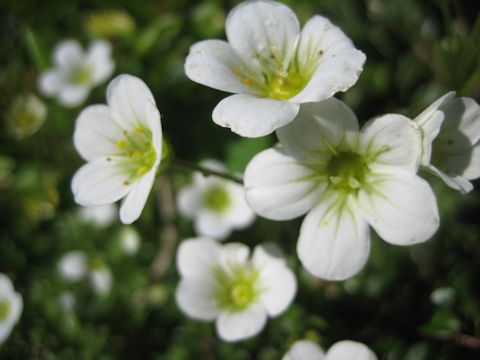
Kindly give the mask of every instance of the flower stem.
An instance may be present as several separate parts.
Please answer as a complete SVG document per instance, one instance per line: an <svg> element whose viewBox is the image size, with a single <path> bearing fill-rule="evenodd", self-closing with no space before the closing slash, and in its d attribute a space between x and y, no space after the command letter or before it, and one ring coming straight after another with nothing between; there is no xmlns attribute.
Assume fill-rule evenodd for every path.
<svg viewBox="0 0 480 360"><path fill-rule="evenodd" d="M181 169L200 172L204 175L208 176L209 175L213 175L219 177L241 184L243 184L243 179L235 175L230 174L209 169L193 162L176 159L172 159L171 165L176 168Z"/></svg>

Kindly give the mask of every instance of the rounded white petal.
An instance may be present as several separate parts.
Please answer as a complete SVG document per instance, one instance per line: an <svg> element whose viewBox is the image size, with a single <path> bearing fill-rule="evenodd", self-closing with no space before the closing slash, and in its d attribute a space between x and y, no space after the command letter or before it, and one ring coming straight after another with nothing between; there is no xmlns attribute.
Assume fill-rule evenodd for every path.
<svg viewBox="0 0 480 360"><path fill-rule="evenodd" d="M134 129L140 125L150 130L151 123L148 120L148 112L152 110L147 107L146 103L156 104L154 98L148 86L140 79L134 76L123 74L118 76L109 83L107 90L107 102L116 120L123 129Z"/></svg>
<svg viewBox="0 0 480 360"><path fill-rule="evenodd" d="M426 181L415 175L399 170L386 174L371 174L367 176L366 181L369 187L360 189L358 196L358 204L364 217L382 239L390 243L398 245L410 245L426 241L435 233L439 225L439 215L435 195Z"/></svg>
<svg viewBox="0 0 480 360"><path fill-rule="evenodd" d="M276 133L282 145L289 154L299 159L314 162L327 161L331 155L329 148L333 147L338 150L350 150L352 144L357 141L359 129L357 118L351 109L345 104L339 100L332 98L316 103L310 103L302 105L299 113L293 122L282 128L277 130Z"/></svg>
<svg viewBox="0 0 480 360"><path fill-rule="evenodd" d="M447 186L464 194L471 192L474 188L472 183L464 178L460 176L449 176L445 174L445 173L438 169L433 165L428 165L428 170L443 180Z"/></svg>
<svg viewBox="0 0 480 360"><path fill-rule="evenodd" d="M368 224L362 216L352 198L348 197L344 199L339 198L335 193L331 193L324 197L313 210L309 212L303 221L297 246L298 255L304 267L315 276L330 280L343 280L351 277L362 269L368 258L370 251L370 234Z"/></svg>
<svg viewBox="0 0 480 360"><path fill-rule="evenodd" d="M52 69L54 70L49 70L41 74L41 76L38 82L38 86L40 93L46 96L51 96L56 94L64 87L66 82L64 74L60 71L56 69Z"/></svg>
<svg viewBox="0 0 480 360"><path fill-rule="evenodd" d="M219 315L219 310L215 298L215 284L210 280L202 278L184 278L180 280L175 293L176 301L182 311L192 318L200 320L210 321L215 319Z"/></svg>
<svg viewBox="0 0 480 360"><path fill-rule="evenodd" d="M90 86L78 86L68 85L61 88L58 93L58 99L60 103L66 107L75 107L83 103L86 99L90 92Z"/></svg>
<svg viewBox="0 0 480 360"><path fill-rule="evenodd" d="M232 267L240 265L244 265L247 263L250 252L250 249L246 245L239 243L229 243L224 245L220 248L219 257L219 262L222 267L227 270Z"/></svg>
<svg viewBox="0 0 480 360"><path fill-rule="evenodd" d="M100 158L82 166L75 174L72 180L72 191L77 203L84 206L101 205L112 203L117 201L125 196L132 189L132 184L126 185L123 183L129 179L129 174L117 167L119 159L113 158L109 161L104 158Z"/></svg>
<svg viewBox="0 0 480 360"><path fill-rule="evenodd" d="M114 65L113 61L111 57L111 47L110 43L105 40L95 40L91 45L88 51L87 58L87 62L89 62L92 69L93 69L92 80L93 84L99 84L104 81L112 75L114 69Z"/></svg>
<svg viewBox="0 0 480 360"><path fill-rule="evenodd" d="M207 40L196 43L191 47L185 63L185 74L192 80L203 85L223 91L234 93L251 93L253 88L243 83L241 78L234 72L239 72L247 66L243 62L227 42L220 40Z"/></svg>
<svg viewBox="0 0 480 360"><path fill-rule="evenodd" d="M126 224L130 224L135 221L139 218L148 198L149 194L151 190L155 179L156 171L156 167L154 167L139 180L133 184L131 189L122 202L120 209L120 219L122 223Z"/></svg>
<svg viewBox="0 0 480 360"><path fill-rule="evenodd" d="M81 46L78 41L69 39L70 40L65 40L56 45L53 56L55 64L60 67L65 69L69 69L83 60L85 54Z"/></svg>
<svg viewBox="0 0 480 360"><path fill-rule="evenodd" d="M282 149L273 148L265 150L254 157L247 166L244 180L246 191L246 199L251 208L257 213L269 219L280 220L291 219L302 215L312 208L318 197L326 189L326 183L320 183L314 179L315 174L313 170L304 166L295 159L285 154Z"/></svg>
<svg viewBox="0 0 480 360"><path fill-rule="evenodd" d="M263 67L259 58L274 65L280 62L283 69L287 69L294 54L297 41L300 30L298 20L290 8L280 3L271 1L259 0L244 2L234 8L229 14L226 21L226 32L227 38L233 49L247 62L254 64L260 71Z"/></svg>
<svg viewBox="0 0 480 360"><path fill-rule="evenodd" d="M178 210L180 214L184 216L189 218L193 218L199 211L202 205L202 194L196 186L190 185L191 186L186 186L180 189L177 195L176 201Z"/></svg>
<svg viewBox="0 0 480 360"><path fill-rule="evenodd" d="M103 156L121 155L122 150L116 146L116 141L124 137L122 128L114 121L109 108L105 105L93 105L84 109L77 118L73 139L75 147L79 153L85 160L90 161Z"/></svg>
<svg viewBox="0 0 480 360"><path fill-rule="evenodd" d="M421 133L415 123L404 116L395 114L388 114L371 120L362 128L357 151L364 156L369 158L369 167L379 166L393 166L397 169L403 169L412 173L417 172L422 149L421 144Z"/></svg>
<svg viewBox="0 0 480 360"><path fill-rule="evenodd" d="M292 121L299 111L299 105L283 101L264 98L260 98L245 94L236 94L228 97L222 100L215 108L212 114L213 121L217 124L223 127L229 128L234 132L242 136L254 138L264 136L269 134Z"/></svg>
<svg viewBox="0 0 480 360"><path fill-rule="evenodd" d="M216 324L217 334L225 341L232 342L242 340L253 336L259 333L265 326L267 319L267 314L265 308L259 304L255 304L241 312L230 313L226 312L222 312L217 319Z"/></svg>
<svg viewBox="0 0 480 360"><path fill-rule="evenodd" d="M314 343L310 341L306 340L299 340L294 343L289 350L284 356L281 360L325 360L325 354L321 348L321 347Z"/></svg>
<svg viewBox="0 0 480 360"><path fill-rule="evenodd" d="M451 101L455 96L455 92L452 91L442 96L434 102L421 113L412 121L414 121L421 127L423 128L425 124L429 121L431 117L442 105L447 103Z"/></svg>
<svg viewBox="0 0 480 360"><path fill-rule="evenodd" d="M214 240L207 238L199 238L188 238L181 242L177 251L176 262L178 271L182 277L196 279L201 278L208 279L213 276L212 271L220 262L219 258L221 246Z"/></svg>
<svg viewBox="0 0 480 360"><path fill-rule="evenodd" d="M289 100L296 103L314 102L323 100L329 98L339 91L345 91L355 84L362 70L366 58L364 54L355 48L351 41L338 27L334 25L327 19L321 16L314 16L305 24L300 37L296 58L300 71L305 73L309 73L313 72L312 77L304 89L294 97Z"/></svg>
<svg viewBox="0 0 480 360"><path fill-rule="evenodd" d="M195 216L194 225L195 231L198 235L210 237L219 240L223 240L227 238L231 233L232 229L232 225L228 222L225 219L222 215L212 211L203 209Z"/></svg>
<svg viewBox="0 0 480 360"><path fill-rule="evenodd" d="M347 340L335 343L328 351L326 356L326 360L377 360L376 355L365 345L361 343Z"/></svg>
<svg viewBox="0 0 480 360"><path fill-rule="evenodd" d="M80 251L71 251L62 256L58 263L58 270L61 276L65 279L69 281L78 281L86 275L87 269L87 257L84 252Z"/></svg>
<svg viewBox="0 0 480 360"><path fill-rule="evenodd" d="M0 323L0 344L4 342L8 338L19 319L23 309L23 299L21 295L14 290L13 285L8 277L4 274L0 272L0 300L8 302L9 307L8 312L5 319Z"/></svg>

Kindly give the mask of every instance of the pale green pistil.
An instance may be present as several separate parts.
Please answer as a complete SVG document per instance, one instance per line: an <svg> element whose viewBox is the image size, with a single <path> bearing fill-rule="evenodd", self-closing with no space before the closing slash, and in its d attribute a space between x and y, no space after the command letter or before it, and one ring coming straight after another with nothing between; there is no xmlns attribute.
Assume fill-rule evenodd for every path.
<svg viewBox="0 0 480 360"><path fill-rule="evenodd" d="M203 200L205 206L209 209L215 211L220 212L229 207L230 201L229 195L225 188L220 186L215 186L208 189L204 195Z"/></svg>
<svg viewBox="0 0 480 360"><path fill-rule="evenodd" d="M241 265L231 268L227 271L219 268L215 269L216 287L215 299L219 307L230 312L241 312L251 305L256 302L259 296L260 292L258 281L258 271Z"/></svg>
<svg viewBox="0 0 480 360"><path fill-rule="evenodd" d="M359 155L349 152L340 152L331 158L326 168L329 180L333 187L339 190L350 192L360 188L365 178L365 176L369 171L367 166Z"/></svg>
<svg viewBox="0 0 480 360"><path fill-rule="evenodd" d="M156 159L156 153L152 141L152 136L151 131L140 125L130 132L124 131L125 138L117 140L116 144L117 148L121 150L121 154L126 158L123 165L130 174L132 180L142 176L151 170L155 163ZM125 185L129 184L128 180Z"/></svg>
<svg viewBox="0 0 480 360"><path fill-rule="evenodd" d="M10 302L9 302L5 300L0 300L0 322L2 322L6 320L10 311Z"/></svg>
<svg viewBox="0 0 480 360"><path fill-rule="evenodd" d="M267 90L266 97L279 100L286 100L293 97L302 91L308 82L306 78L299 73L295 71L291 71L284 75L277 75L269 79L267 83Z"/></svg>
<svg viewBox="0 0 480 360"><path fill-rule="evenodd" d="M92 79L92 70L90 67L86 66L77 66L72 72L70 76L70 80L72 84L79 85L85 85L90 84L90 83Z"/></svg>

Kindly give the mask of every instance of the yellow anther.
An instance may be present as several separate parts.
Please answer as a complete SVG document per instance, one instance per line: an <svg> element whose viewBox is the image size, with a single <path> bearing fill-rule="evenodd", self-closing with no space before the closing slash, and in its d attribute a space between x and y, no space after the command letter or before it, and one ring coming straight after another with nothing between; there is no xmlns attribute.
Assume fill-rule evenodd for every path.
<svg viewBox="0 0 480 360"><path fill-rule="evenodd" d="M128 152L128 156L131 157L138 157L142 156L142 152L141 152L138 150L132 150Z"/></svg>
<svg viewBox="0 0 480 360"><path fill-rule="evenodd" d="M143 133L147 132L147 131L144 126L140 125L138 125L135 127L135 131Z"/></svg>
<svg viewBox="0 0 480 360"><path fill-rule="evenodd" d="M131 183L127 180L126 180L122 183L126 186L127 186Z"/></svg>
<svg viewBox="0 0 480 360"><path fill-rule="evenodd" d="M125 140L121 139L122 140L117 140L116 145L119 149L125 149L127 145L127 142Z"/></svg>
<svg viewBox="0 0 480 360"><path fill-rule="evenodd" d="M354 177L350 177L348 180L348 184L352 189L356 189L360 187L361 185L359 181L355 178Z"/></svg>
<svg viewBox="0 0 480 360"><path fill-rule="evenodd" d="M248 86L251 86L253 82L252 81L251 79L247 78L246 78L242 80L243 83Z"/></svg>
<svg viewBox="0 0 480 360"><path fill-rule="evenodd" d="M328 226L329 224L328 220L323 220L322 223L323 226Z"/></svg>
<svg viewBox="0 0 480 360"><path fill-rule="evenodd" d="M236 74L234 75L240 76L241 74L241 72L240 67L237 67L233 69L233 72Z"/></svg>
<svg viewBox="0 0 480 360"><path fill-rule="evenodd" d="M381 147L382 152L383 151L386 151L390 149L389 145L385 144L384 143Z"/></svg>

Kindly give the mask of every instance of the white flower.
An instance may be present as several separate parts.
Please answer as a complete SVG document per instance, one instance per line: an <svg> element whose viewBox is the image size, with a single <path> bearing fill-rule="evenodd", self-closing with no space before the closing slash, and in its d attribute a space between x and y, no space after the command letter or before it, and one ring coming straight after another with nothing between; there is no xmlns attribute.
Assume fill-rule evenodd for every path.
<svg viewBox="0 0 480 360"><path fill-rule="evenodd" d="M422 130L423 139L422 143L423 149L421 159L421 165L426 167L431 172L439 177L450 187L463 193L468 193L473 189L473 185L468 181L480 177L480 107L472 98L455 98L455 92L449 92L438 99L418 116L414 120Z"/></svg>
<svg viewBox="0 0 480 360"><path fill-rule="evenodd" d="M210 87L235 94L221 101L213 111L213 121L245 137L257 137L269 134L292 121L298 112L301 103L321 101L330 97L339 91L345 91L357 81L365 60L365 55L354 47L350 39L327 19L320 16L315 16L309 20L301 30L295 14L286 6L278 2L262 0L244 2L233 9L226 20L226 33L228 42L220 40L207 40L194 44L191 48L185 64L186 74L191 80Z"/></svg>
<svg viewBox="0 0 480 360"><path fill-rule="evenodd" d="M112 274L109 268L102 264L101 266L96 266L90 270L90 282L95 292L99 295L104 296L108 295L111 289L112 283Z"/></svg>
<svg viewBox="0 0 480 360"><path fill-rule="evenodd" d="M330 348L326 354L323 351L317 344L307 340L301 340L294 343L288 352L284 356L281 360L363 360L377 360L376 355L365 345L361 343L347 340L341 341L336 343Z"/></svg>
<svg viewBox="0 0 480 360"><path fill-rule="evenodd" d="M0 344L2 344L9 336L13 328L19 319L23 309L23 300L21 295L14 290L12 283L8 277L4 274L0 272Z"/></svg>
<svg viewBox="0 0 480 360"><path fill-rule="evenodd" d="M182 278L176 290L176 299L179 306L187 315L195 319L207 321L216 320L216 327L218 335L225 341L236 341L253 336L262 330L265 325L268 316L274 317L285 311L293 299L296 292L296 280L292 272L286 265L284 260L269 254L264 246L257 246L254 250L253 255L249 259L249 248L239 243L233 243L222 245L214 240L207 238L193 238L182 242L177 253L177 268Z"/></svg>
<svg viewBox="0 0 480 360"><path fill-rule="evenodd" d="M18 95L13 102L9 112L6 115L6 119L11 133L18 139L27 137L38 131L45 121L47 116L47 108L43 102L35 95L31 93L24 95Z"/></svg>
<svg viewBox="0 0 480 360"><path fill-rule="evenodd" d="M179 212L186 217L194 219L194 224L195 230L198 235L211 237L217 239L222 240L228 237L233 229L240 229L245 228L253 222L255 215L245 201L245 192L243 186L231 181L214 176L205 177L200 173L194 173L193 178L193 184L182 188L179 192L177 198L177 204ZM201 163L204 167L221 172L225 170L222 164L212 160L208 160Z"/></svg>
<svg viewBox="0 0 480 360"><path fill-rule="evenodd" d="M316 276L331 280L342 280L353 276L364 266L370 251L370 237L369 224L387 242L398 245L410 245L422 242L430 238L439 226L438 210L435 197L428 183L416 175L420 150L420 135L414 123L404 116L391 114L382 116L368 122L360 132L355 114L341 101L332 98L322 102L303 105L295 121L277 131L281 146L265 150L253 158L247 167L245 175L246 199L255 212L270 219L281 220L291 219L308 213L303 222L297 246L298 255L306 269Z"/></svg>
<svg viewBox="0 0 480 360"><path fill-rule="evenodd" d="M83 278L86 274L88 269L87 266L87 257L85 253L77 250L68 252L62 256L58 263L58 270L60 274L65 280L70 281L77 281Z"/></svg>
<svg viewBox="0 0 480 360"><path fill-rule="evenodd" d="M58 299L60 307L61 307L63 311L70 312L74 310L75 305L76 301L75 297L72 293L68 291L63 291L65 292L62 292Z"/></svg>
<svg viewBox="0 0 480 360"><path fill-rule="evenodd" d="M88 163L79 169L72 180L72 189L77 203L84 206L103 205L112 203L124 198L120 208L120 220L124 223L131 223L139 217L144 207L153 184L162 153L162 132L159 113L152 94L144 82L136 77L128 75L120 75L109 84L107 91L107 105L92 105L82 111L77 119L74 135L74 143L77 150Z"/></svg>
<svg viewBox="0 0 480 360"><path fill-rule="evenodd" d="M99 227L106 227L112 223L116 219L117 215L117 211L116 207L112 204L105 204L107 205L89 206L84 206L79 209L79 216L83 221L88 222L94 224Z"/></svg>
<svg viewBox="0 0 480 360"><path fill-rule="evenodd" d="M114 64L111 55L111 46L106 40L96 40L90 46L87 52L84 51L79 43L75 40L64 40L56 46L53 55L55 67L42 74L39 80L39 89L41 93L47 96L56 96L62 105L69 107L74 107L84 102L92 88L100 84L109 78L113 72L114 68Z"/></svg>
<svg viewBox="0 0 480 360"><path fill-rule="evenodd" d="M138 233L134 228L129 226L125 226L121 231L119 235L119 239L121 248L125 254L130 255L135 254L138 250L140 246L140 241L141 241L140 237Z"/></svg>

